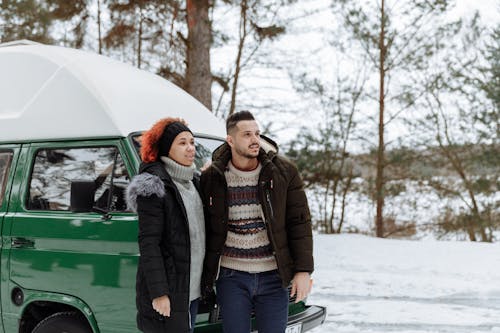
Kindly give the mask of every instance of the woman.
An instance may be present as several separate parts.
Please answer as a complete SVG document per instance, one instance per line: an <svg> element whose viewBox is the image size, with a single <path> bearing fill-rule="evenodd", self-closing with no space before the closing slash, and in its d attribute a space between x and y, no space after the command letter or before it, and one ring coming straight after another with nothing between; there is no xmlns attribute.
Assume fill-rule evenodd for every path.
<svg viewBox="0 0 500 333"><path fill-rule="evenodd" d="M136 285L137 324L139 329L146 333L161 332L184 333L193 331L200 295L200 284L205 248L205 237L203 207L197 188L198 182L194 175L195 148L193 135L182 119L176 118L166 118L159 121L148 131L143 134L141 142L141 157L143 161L138 174L132 181L127 190L127 201L130 208L137 212L139 219L139 229L138 238L140 254Z"/></svg>

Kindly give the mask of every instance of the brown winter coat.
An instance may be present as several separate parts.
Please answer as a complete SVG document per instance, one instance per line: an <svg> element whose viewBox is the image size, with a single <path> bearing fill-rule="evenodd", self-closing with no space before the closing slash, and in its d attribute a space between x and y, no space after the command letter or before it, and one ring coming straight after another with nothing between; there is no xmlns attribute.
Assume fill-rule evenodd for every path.
<svg viewBox="0 0 500 333"><path fill-rule="evenodd" d="M261 148L258 158L262 166L258 184L258 191L259 199L263 209L268 236L277 262L279 274L286 288L296 272L313 272L312 234L309 209L301 178L296 167L289 161L278 155L273 151L267 153ZM211 290L219 268L219 260L227 236L228 226L227 185L224 172L231 157L231 148L225 143L213 153L213 161L210 167L201 174L201 191L207 211L206 230L206 251L202 284L207 290Z"/></svg>

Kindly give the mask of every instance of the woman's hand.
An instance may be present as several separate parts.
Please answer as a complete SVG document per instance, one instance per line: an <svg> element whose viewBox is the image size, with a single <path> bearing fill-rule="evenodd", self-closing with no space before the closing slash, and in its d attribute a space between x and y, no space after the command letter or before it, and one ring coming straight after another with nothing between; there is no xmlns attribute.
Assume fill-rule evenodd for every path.
<svg viewBox="0 0 500 333"><path fill-rule="evenodd" d="M155 310L160 314L167 317L170 317L170 310L171 312L170 305L170 301L169 297L166 295L153 299L152 305L154 310Z"/></svg>

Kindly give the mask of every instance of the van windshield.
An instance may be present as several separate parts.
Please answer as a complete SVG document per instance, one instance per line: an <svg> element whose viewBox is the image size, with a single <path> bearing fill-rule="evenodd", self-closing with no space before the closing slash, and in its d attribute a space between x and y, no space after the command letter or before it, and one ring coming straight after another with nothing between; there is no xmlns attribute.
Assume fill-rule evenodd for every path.
<svg viewBox="0 0 500 333"><path fill-rule="evenodd" d="M207 162L211 161L211 157L214 150L218 147L224 142L222 139L210 138L195 136L196 154L195 161L195 165L198 170ZM140 156L140 149L141 133L132 134L131 138L133 142L138 155Z"/></svg>

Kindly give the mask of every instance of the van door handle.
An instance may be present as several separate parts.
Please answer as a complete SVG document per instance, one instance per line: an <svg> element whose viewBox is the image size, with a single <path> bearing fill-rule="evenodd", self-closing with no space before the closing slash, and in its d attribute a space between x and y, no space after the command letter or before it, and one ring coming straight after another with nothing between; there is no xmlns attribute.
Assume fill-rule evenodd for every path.
<svg viewBox="0 0 500 333"><path fill-rule="evenodd" d="M14 248L33 248L34 246L34 242L35 241L24 238L12 238L11 243L11 247Z"/></svg>

